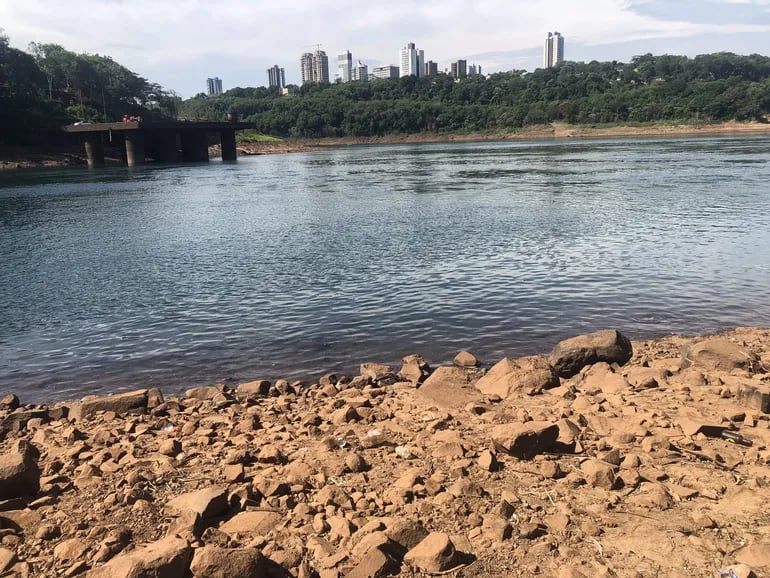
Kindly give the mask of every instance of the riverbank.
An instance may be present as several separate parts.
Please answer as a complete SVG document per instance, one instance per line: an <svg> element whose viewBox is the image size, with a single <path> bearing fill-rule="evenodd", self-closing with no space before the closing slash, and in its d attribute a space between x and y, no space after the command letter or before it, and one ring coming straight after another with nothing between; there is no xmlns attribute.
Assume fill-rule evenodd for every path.
<svg viewBox="0 0 770 578"><path fill-rule="evenodd" d="M667 125L579 127L558 123L545 126L530 127L517 132L500 133L428 134L392 135L378 137L347 137L315 139L280 139L257 142L239 142L237 146L238 154L244 156L309 152L331 147L359 145L418 143L515 141L565 139L646 138L665 137L736 136L770 135L770 124L753 122L749 123L727 122L718 124L677 124ZM56 166L86 166L85 156L76 146L52 148L0 146L0 170ZM210 148L212 157L219 155L219 144ZM108 159L117 163L119 159Z"/></svg>
<svg viewBox="0 0 770 578"><path fill-rule="evenodd" d="M549 356L504 360L485 370L469 352L459 353L453 365L431 369L418 355L405 358L400 368L364 362L357 376L325 375L313 383L253 381L230 388L219 385L192 389L178 397L147 389L49 406L22 406L9 394L1 409L0 516L3 525L0 570L18 576L182 576L189 570L193 576L333 578L395 575L464 577L711 576L732 566L739 577L770 573L770 516L766 508L769 473L770 329L743 328L706 338L667 337L631 343L613 330L561 342ZM485 368L499 360L481 360Z"/></svg>

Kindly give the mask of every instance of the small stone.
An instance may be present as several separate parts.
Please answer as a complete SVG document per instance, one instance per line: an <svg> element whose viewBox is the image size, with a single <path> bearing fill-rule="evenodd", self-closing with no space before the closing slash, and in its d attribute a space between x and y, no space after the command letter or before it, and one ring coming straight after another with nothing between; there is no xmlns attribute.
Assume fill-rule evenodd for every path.
<svg viewBox="0 0 770 578"><path fill-rule="evenodd" d="M174 457L179 454L182 450L182 445L180 441L176 439L167 439L162 441L157 452L163 455Z"/></svg>
<svg viewBox="0 0 770 578"><path fill-rule="evenodd" d="M488 450L484 450L479 456L477 461L480 468L485 471L492 472L497 470L499 466L496 456L492 451Z"/></svg>
<svg viewBox="0 0 770 578"><path fill-rule="evenodd" d="M211 545L207 545L201 548L196 549L189 569L196 578L261 578L269 576L264 566L262 554L256 548L239 548L229 549Z"/></svg>
<svg viewBox="0 0 770 578"><path fill-rule="evenodd" d="M602 460L595 459L589 460L580 465L585 477L586 483L592 486L610 490L614 487L616 479L615 470L614 466Z"/></svg>
<svg viewBox="0 0 770 578"><path fill-rule="evenodd" d="M478 359L471 353L467 351L461 351L454 357L453 362L455 366L467 368L477 367L479 363Z"/></svg>

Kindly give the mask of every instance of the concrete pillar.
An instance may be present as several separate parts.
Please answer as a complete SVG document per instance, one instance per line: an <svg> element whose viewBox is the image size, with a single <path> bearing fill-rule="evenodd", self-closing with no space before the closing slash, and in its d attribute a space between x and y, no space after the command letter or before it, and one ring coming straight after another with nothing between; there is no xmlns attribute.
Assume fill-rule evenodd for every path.
<svg viewBox="0 0 770 578"><path fill-rule="evenodd" d="M120 155L121 160L123 164L127 163L126 155L125 138L125 134L121 131L110 131L110 143L114 151Z"/></svg>
<svg viewBox="0 0 770 578"><path fill-rule="evenodd" d="M235 129L222 129L220 132L222 161L233 161L237 160L237 155L235 133Z"/></svg>
<svg viewBox="0 0 770 578"><path fill-rule="evenodd" d="M85 152L86 154L88 167L92 168L96 166L103 166L105 162L104 148L101 133L96 132L85 135Z"/></svg>
<svg viewBox="0 0 770 578"><path fill-rule="evenodd" d="M127 164L129 166L141 165L145 163L145 150L144 135L139 131L135 131L126 131L125 140L125 145Z"/></svg>
<svg viewBox="0 0 770 578"><path fill-rule="evenodd" d="M182 159L185 162L206 162L209 160L208 153L208 142L205 130L195 129L189 129L181 131Z"/></svg>

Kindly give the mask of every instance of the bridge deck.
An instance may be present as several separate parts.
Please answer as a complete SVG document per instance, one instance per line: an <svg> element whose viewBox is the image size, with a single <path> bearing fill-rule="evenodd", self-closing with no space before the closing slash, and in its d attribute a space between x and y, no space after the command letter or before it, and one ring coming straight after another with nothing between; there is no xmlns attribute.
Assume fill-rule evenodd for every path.
<svg viewBox="0 0 770 578"><path fill-rule="evenodd" d="M242 130L255 128L253 123L237 122L180 121L143 121L139 122L133 121L126 122L98 123L72 125L64 126L63 130L70 133L83 133L117 131L141 130Z"/></svg>

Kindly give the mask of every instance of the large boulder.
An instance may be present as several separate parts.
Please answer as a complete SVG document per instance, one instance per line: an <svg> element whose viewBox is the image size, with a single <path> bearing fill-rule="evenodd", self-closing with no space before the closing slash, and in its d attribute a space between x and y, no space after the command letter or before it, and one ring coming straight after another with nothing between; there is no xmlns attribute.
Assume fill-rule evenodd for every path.
<svg viewBox="0 0 770 578"><path fill-rule="evenodd" d="M100 411L111 411L121 415L131 413L146 413L148 405L148 396L149 390L144 389L124 393L105 396L88 396L84 398L79 402L73 403L69 408L69 417L78 420L90 417Z"/></svg>
<svg viewBox="0 0 770 578"><path fill-rule="evenodd" d="M681 364L684 369L692 366L704 369L729 372L735 369L753 369L759 365L759 358L756 353L725 338L718 337L709 339L690 345L683 346L681 353Z"/></svg>
<svg viewBox="0 0 770 578"><path fill-rule="evenodd" d="M40 479L41 473L37 463L39 455L37 449L26 441L19 441L12 452L0 456L0 501L25 496L35 496L40 488Z"/></svg>
<svg viewBox="0 0 770 578"><path fill-rule="evenodd" d="M631 359L633 352L631 342L617 330L609 329L574 337L564 340L557 344L550 355L549 360L561 378L569 378L579 373L582 368L599 362L614 363L623 365Z"/></svg>
<svg viewBox="0 0 770 578"><path fill-rule="evenodd" d="M128 552L117 556L104 565L85 573L85 578L178 578L187 574L192 552L190 546L187 541L176 536L171 536Z"/></svg>
<svg viewBox="0 0 770 578"><path fill-rule="evenodd" d="M546 358L539 356L529 356L516 359L505 358L492 367L489 372L475 383L476 388L486 395L497 395L502 398L506 398L513 393L518 392L530 395L536 395L547 389L559 386L559 376Z"/></svg>

